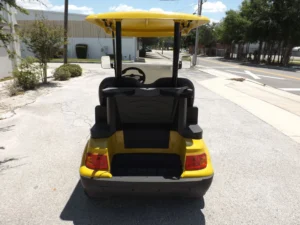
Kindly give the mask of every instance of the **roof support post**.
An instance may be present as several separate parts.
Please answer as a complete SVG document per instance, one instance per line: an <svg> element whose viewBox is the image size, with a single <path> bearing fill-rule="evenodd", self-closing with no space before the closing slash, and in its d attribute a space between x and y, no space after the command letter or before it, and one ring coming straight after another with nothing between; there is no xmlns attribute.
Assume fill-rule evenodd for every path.
<svg viewBox="0 0 300 225"><path fill-rule="evenodd" d="M115 33L116 32L112 31L112 39L113 51L114 65L115 77L116 75L116 57L115 42Z"/></svg>
<svg viewBox="0 0 300 225"><path fill-rule="evenodd" d="M175 21L174 32L174 40L173 57L173 71L172 76L173 86L176 87L177 87L178 69L179 65L179 61L180 45L181 36L180 27L180 23Z"/></svg>
<svg viewBox="0 0 300 225"><path fill-rule="evenodd" d="M116 66L116 76L117 78L121 78L122 74L122 40L121 25L121 21L116 21Z"/></svg>

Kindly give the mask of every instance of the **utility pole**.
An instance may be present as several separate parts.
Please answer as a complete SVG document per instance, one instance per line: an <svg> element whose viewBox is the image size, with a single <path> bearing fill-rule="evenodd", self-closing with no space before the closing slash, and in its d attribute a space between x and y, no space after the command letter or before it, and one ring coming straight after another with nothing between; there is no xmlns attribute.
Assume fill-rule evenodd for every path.
<svg viewBox="0 0 300 225"><path fill-rule="evenodd" d="M68 40L68 0L65 0L64 18L64 64L67 64L68 62L68 42L67 44Z"/></svg>
<svg viewBox="0 0 300 225"><path fill-rule="evenodd" d="M197 60L198 46L199 33L199 29L197 26L196 31L195 47L193 58L193 65L194 67L197 63ZM198 0L198 15L201 16L202 12L202 10L203 0Z"/></svg>

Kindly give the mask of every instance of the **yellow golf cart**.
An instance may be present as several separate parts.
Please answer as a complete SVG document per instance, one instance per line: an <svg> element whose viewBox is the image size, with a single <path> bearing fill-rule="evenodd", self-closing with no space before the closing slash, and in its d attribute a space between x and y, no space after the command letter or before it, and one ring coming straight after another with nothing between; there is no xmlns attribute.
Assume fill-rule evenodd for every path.
<svg viewBox="0 0 300 225"><path fill-rule="evenodd" d="M81 182L87 195L91 197L98 197L127 194L155 194L192 197L203 197L211 185L214 173L209 152L202 137L202 130L198 124L198 108L194 106L194 85L190 80L178 77L180 43L181 35L186 35L192 29L209 22L207 18L188 14L172 13L134 12L113 12L88 16L86 20L102 28L116 40L114 45L115 53L115 76L104 79L99 86L99 104L95 109L95 124L91 129L91 135L84 150L80 167ZM130 37L159 37L174 36L173 65L170 77L161 77L151 83L145 84L147 74L139 68L131 66L122 71L122 44L121 37ZM127 75L128 70L136 70L134 74Z"/></svg>

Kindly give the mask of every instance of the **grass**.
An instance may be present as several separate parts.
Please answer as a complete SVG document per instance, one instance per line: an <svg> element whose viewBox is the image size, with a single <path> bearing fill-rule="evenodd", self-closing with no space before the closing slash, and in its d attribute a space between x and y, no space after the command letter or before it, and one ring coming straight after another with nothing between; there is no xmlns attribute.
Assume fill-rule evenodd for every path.
<svg viewBox="0 0 300 225"><path fill-rule="evenodd" d="M182 61L191 61L191 57L189 56L182 56Z"/></svg>
<svg viewBox="0 0 300 225"><path fill-rule="evenodd" d="M101 61L100 59L81 59L73 58L69 58L68 61L70 63L99 63L100 65ZM64 59L60 58L56 58L58 59L53 59L49 62L63 63Z"/></svg>
<svg viewBox="0 0 300 225"><path fill-rule="evenodd" d="M101 60L99 59L81 59L73 58L69 58L68 61L68 63L96 63L101 64ZM54 63L63 63L64 59L60 58L56 58L58 59L53 59L49 62ZM131 60L122 60L122 62L131 62ZM113 62L113 60L110 61Z"/></svg>
<svg viewBox="0 0 300 225"><path fill-rule="evenodd" d="M14 78L10 76L7 77L1 78L0 77L0 82L9 81L7 80L12 80Z"/></svg>
<svg viewBox="0 0 300 225"><path fill-rule="evenodd" d="M294 60L289 62L291 63L289 64L295 64L300 65L300 60Z"/></svg>

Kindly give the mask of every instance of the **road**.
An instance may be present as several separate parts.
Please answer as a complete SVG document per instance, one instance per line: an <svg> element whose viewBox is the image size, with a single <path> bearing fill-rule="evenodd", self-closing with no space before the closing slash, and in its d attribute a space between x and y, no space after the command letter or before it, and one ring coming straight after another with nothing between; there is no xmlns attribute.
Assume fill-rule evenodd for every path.
<svg viewBox="0 0 300 225"><path fill-rule="evenodd" d="M197 64L200 68L207 69L213 69L215 70L233 74L265 84L275 88L283 90L295 94L300 95L300 65L299 68L290 69L274 68L261 67L253 65L243 65L240 63L231 62L227 62L220 58L198 57L198 64ZM167 57L172 58L173 51L164 51L164 55Z"/></svg>
<svg viewBox="0 0 300 225"><path fill-rule="evenodd" d="M89 135L89 130L94 121L94 108L98 103L98 86L102 79L113 74L112 70L101 69L100 65L84 64L84 77L76 78L53 87L50 93L41 96L34 102L17 110L15 116L0 121L0 224L20 225L67 224L134 225L136 224L151 225L161 224L184 225L256 224L289 225L298 225L300 220L299 190L300 176L299 166L300 158L299 145L277 130L237 105L202 86L201 82L215 77L197 70L180 70L181 75L192 79L196 87L195 105L199 107L199 123L204 130L204 137L211 153L215 171L215 177L211 188L203 200L195 201L179 199L138 199L134 198L128 199L115 198L103 201L94 201L86 198L79 182L79 166L83 149Z"/></svg>

